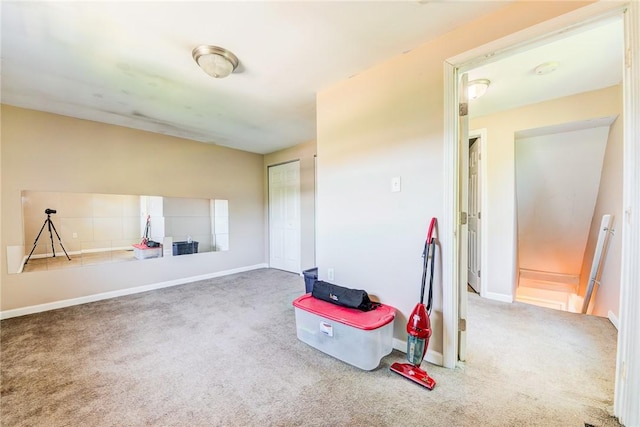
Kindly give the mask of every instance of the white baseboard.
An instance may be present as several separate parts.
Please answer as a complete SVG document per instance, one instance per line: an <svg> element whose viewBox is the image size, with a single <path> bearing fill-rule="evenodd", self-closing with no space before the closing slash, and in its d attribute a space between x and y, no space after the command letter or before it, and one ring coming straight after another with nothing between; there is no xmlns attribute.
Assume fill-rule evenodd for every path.
<svg viewBox="0 0 640 427"><path fill-rule="evenodd" d="M431 350L428 349L424 359L426 362L439 366L443 366L443 357L442 353ZM407 348L407 342L399 339L393 338L393 348L406 354Z"/></svg>
<svg viewBox="0 0 640 427"><path fill-rule="evenodd" d="M618 318L612 311L608 311L608 315L607 316L608 318L616 329L617 330L619 330L619 327Z"/></svg>
<svg viewBox="0 0 640 427"><path fill-rule="evenodd" d="M493 300L498 301L509 303L512 303L514 300L512 295L502 294L491 292L486 292L482 295L482 297Z"/></svg>
<svg viewBox="0 0 640 427"><path fill-rule="evenodd" d="M0 320L32 314L82 304L113 298L154 290L188 283L203 280L254 270L264 268L268 268L268 264L264 263L248 266L201 275L188 277L136 287L117 290L75 298L3 311L0 312Z"/></svg>

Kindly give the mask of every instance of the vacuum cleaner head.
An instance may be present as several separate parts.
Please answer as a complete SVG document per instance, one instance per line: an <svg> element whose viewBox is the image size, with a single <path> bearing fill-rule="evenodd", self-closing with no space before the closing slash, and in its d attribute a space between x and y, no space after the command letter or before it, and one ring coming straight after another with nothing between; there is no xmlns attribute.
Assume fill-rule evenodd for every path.
<svg viewBox="0 0 640 427"><path fill-rule="evenodd" d="M436 384L435 380L429 376L427 372L413 365L406 363L402 364L396 362L391 365L390 370L430 390L434 388Z"/></svg>

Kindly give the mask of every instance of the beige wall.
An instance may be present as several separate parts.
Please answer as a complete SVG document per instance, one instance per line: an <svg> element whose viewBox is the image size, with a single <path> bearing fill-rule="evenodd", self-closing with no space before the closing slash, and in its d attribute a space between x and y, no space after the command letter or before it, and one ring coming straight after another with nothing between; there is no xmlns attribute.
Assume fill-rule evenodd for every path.
<svg viewBox="0 0 640 427"><path fill-rule="evenodd" d="M583 261L580 282L581 294L584 294L587 285L595 250L596 244L603 214L613 214L613 226L614 232L610 237L608 248L604 258L600 280L600 284L595 291L593 314L608 317L610 311L617 319L619 312L621 266L623 186L623 124L622 115L611 125L610 129L600 181L600 186Z"/></svg>
<svg viewBox="0 0 640 427"><path fill-rule="evenodd" d="M579 277L597 197L609 129L608 125L589 128L559 131L555 128L545 128L544 134L516 138L515 145L517 240L518 263L520 269L541 272L552 272L576 281Z"/></svg>
<svg viewBox="0 0 640 427"><path fill-rule="evenodd" d="M346 286L363 288L399 310L395 326L395 339L406 340L406 317L418 301L422 265L421 255L428 223L431 217L443 217L443 194L444 86L443 63L447 59L476 47L585 5L579 2L516 2L487 17L478 20L322 91L317 96L318 201L317 211L317 259L320 279L327 279L327 268L334 268L336 283ZM442 285L438 265L432 319L434 331L428 357L437 362L442 350ZM392 177L401 177L402 192L392 193L390 186Z"/></svg>
<svg viewBox="0 0 640 427"><path fill-rule="evenodd" d="M264 160L264 177L265 185L264 189L265 211L268 212L268 167L274 165L296 160L300 160L300 192L301 214L301 268L304 270L315 267L315 167L316 141L310 141L293 147L265 155ZM268 238L269 228L267 215L265 219L265 251L268 260Z"/></svg>
<svg viewBox="0 0 640 427"><path fill-rule="evenodd" d="M265 263L264 227L263 156L182 139L3 105L1 113L2 137L2 197L2 254L8 246L24 244L23 235L21 195L22 190L115 194L140 194L229 200L230 230L230 251L214 252L181 257L144 260L133 262L92 266L64 270L8 275L4 254L2 261L1 309L7 310L206 274Z"/></svg>
<svg viewBox="0 0 640 427"><path fill-rule="evenodd" d="M487 293L502 300L513 300L516 283L515 263L504 260L511 260L516 252L515 179L514 149L515 133L522 130L533 129L598 118L615 116L621 113L621 87L616 86L528 106L472 119L469 127L473 129L487 128L487 138L484 155L486 160L485 179L488 203L482 210L483 220L486 224L486 232L482 235L487 242L488 254L487 267L483 274L483 283Z"/></svg>

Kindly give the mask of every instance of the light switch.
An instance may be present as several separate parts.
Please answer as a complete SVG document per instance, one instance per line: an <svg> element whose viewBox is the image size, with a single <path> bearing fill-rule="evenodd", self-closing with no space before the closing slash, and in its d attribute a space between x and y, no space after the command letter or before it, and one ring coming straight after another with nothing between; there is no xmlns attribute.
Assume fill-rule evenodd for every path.
<svg viewBox="0 0 640 427"><path fill-rule="evenodd" d="M400 192L401 190L401 177L393 177L391 180L391 191L394 192Z"/></svg>

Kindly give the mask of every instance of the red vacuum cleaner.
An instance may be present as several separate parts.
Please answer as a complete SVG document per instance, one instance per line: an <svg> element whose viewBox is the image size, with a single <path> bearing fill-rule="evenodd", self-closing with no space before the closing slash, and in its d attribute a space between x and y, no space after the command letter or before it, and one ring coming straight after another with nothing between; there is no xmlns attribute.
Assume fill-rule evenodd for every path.
<svg viewBox="0 0 640 427"><path fill-rule="evenodd" d="M150 239L149 240L150 224L150 215L147 215L146 224L143 237L142 238L141 245L145 245L146 246Z"/></svg>
<svg viewBox="0 0 640 427"><path fill-rule="evenodd" d="M430 390L434 388L436 384L435 380L429 376L427 372L420 367L427 350L430 337L432 333L431 325L429 316L432 308L433 283L435 250L435 238L432 236L434 228L437 222L436 218L432 218L429 226L424 248L423 253L423 268L420 301L414 308L409 318L406 328L408 334L407 345L407 358L410 363L392 363L390 370ZM426 306L423 302L425 290L426 278L429 273L429 280L428 298Z"/></svg>

